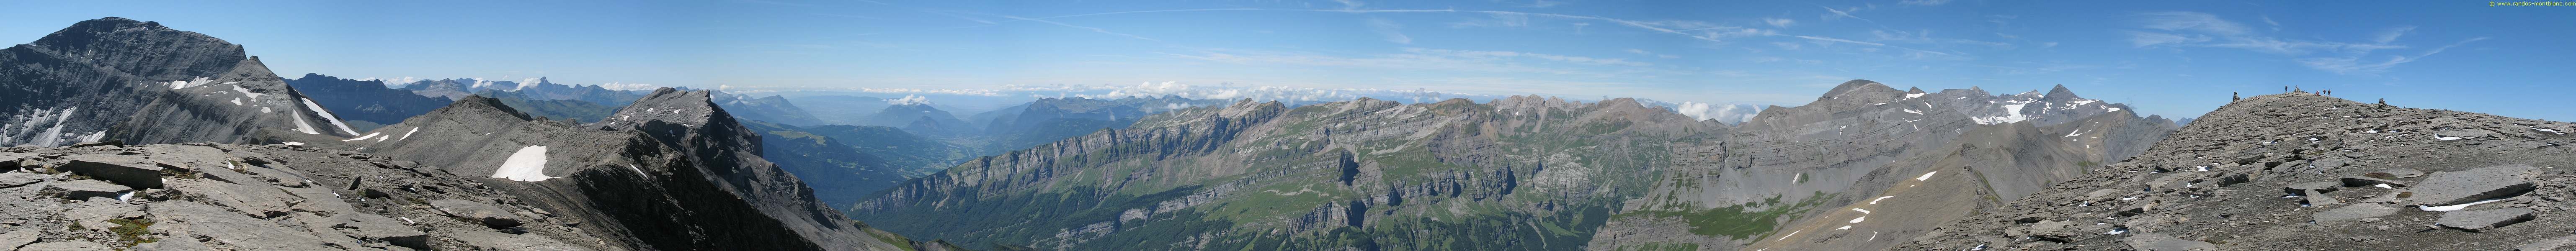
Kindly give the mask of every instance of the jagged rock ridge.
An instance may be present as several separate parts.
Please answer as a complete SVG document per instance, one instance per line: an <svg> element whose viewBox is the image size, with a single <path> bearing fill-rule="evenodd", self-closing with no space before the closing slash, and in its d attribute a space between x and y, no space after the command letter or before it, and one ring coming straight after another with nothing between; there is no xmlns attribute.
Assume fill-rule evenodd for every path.
<svg viewBox="0 0 2576 251"><path fill-rule="evenodd" d="M758 138L711 101L710 92L663 88L646 95L600 122L584 124L538 119L519 112L496 100L473 95L442 109L354 138L323 144L429 163L451 172L490 175L481 180L501 191L519 195L529 203L590 224L621 226L598 231L612 237L596 248L698 250L721 249L793 250L893 250L899 248L885 240L902 238L861 226L818 202L798 179L759 157L762 150Z"/></svg>

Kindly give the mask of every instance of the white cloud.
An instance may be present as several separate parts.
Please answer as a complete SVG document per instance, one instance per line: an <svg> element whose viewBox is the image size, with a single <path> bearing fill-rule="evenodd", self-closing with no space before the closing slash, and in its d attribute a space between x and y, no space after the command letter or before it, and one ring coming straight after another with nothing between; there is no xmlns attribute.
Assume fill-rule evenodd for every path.
<svg viewBox="0 0 2576 251"><path fill-rule="evenodd" d="M894 99L885 99L886 102L891 105L924 105L931 104L926 97L915 95L906 95L906 97Z"/></svg>
<svg viewBox="0 0 2576 251"><path fill-rule="evenodd" d="M1950 2L1953 0L1906 0L1899 3L1905 5L1930 6L1936 6L1945 4Z"/></svg>
<svg viewBox="0 0 2576 251"><path fill-rule="evenodd" d="M1343 5L1343 9L1358 9L1358 8L1366 5L1366 3L1354 0L1332 0L1335 2Z"/></svg>
<svg viewBox="0 0 2576 251"><path fill-rule="evenodd" d="M925 89L903 88L858 88L860 92L881 93L899 93L922 94L939 94L962 95L987 96L1005 96L1000 92L995 90L985 89Z"/></svg>
<svg viewBox="0 0 2576 251"><path fill-rule="evenodd" d="M1676 112L1701 120L1715 120L1726 123L1741 123L1747 121L1759 112L1759 106L1736 104L1731 105L1691 102L1682 102L1679 106L1674 108Z"/></svg>
<svg viewBox="0 0 2576 251"><path fill-rule="evenodd" d="M1413 40L1401 32L1401 26L1391 21L1380 18L1370 18L1365 22L1369 29L1383 37L1386 41L1401 44L1410 44Z"/></svg>
<svg viewBox="0 0 2576 251"><path fill-rule="evenodd" d="M1834 20L1842 18L1849 18L1872 22L1875 22L1873 21L1850 14L1850 12L1855 12L1861 10L1861 7L1854 7L1846 9L1836 9L1829 7L1822 7L1830 13L1821 17L1824 20Z"/></svg>
<svg viewBox="0 0 2576 251"><path fill-rule="evenodd" d="M2383 31L2373 38L2374 43L2384 44L2391 43L2415 29L2415 26L2398 26Z"/></svg>
<svg viewBox="0 0 2576 251"><path fill-rule="evenodd" d="M652 84L632 83L613 82L600 84L598 86L605 89L616 90L653 90L659 88L659 87Z"/></svg>
<svg viewBox="0 0 2576 251"><path fill-rule="evenodd" d="M1784 28L1795 24L1794 20L1782 18L1763 18L1764 23L1771 25L1775 27L1780 27Z"/></svg>
<svg viewBox="0 0 2576 251"><path fill-rule="evenodd" d="M400 88L407 85L422 80L416 77L404 76L406 77L392 78L370 78L356 79L360 81L383 81L384 85L390 88Z"/></svg>

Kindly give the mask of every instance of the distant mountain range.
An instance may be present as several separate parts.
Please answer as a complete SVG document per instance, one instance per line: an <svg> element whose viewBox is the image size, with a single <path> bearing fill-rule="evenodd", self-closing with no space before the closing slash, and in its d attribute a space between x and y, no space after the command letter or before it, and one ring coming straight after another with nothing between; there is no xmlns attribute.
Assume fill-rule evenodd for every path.
<svg viewBox="0 0 2576 251"><path fill-rule="evenodd" d="M1523 96L1480 103L1459 99L1425 105L1367 99L1300 106L1248 101L1148 115L1129 126L976 159L944 172L909 181L858 204L851 215L894 231L958 241L970 247L1093 250L1215 249L1374 249L1497 250L1714 248L1733 249L1846 218L1828 208L1867 204L1882 194L2016 198L2101 165L2134 155L2176 126L2160 117L2138 117L2119 105L2079 97L2061 89L2048 94L1989 95L1972 88L1931 93L1854 80L1801 107L1769 107L1742 124L1715 123L1622 98L1596 103ZM1976 211L1977 207L1865 208L1920 216L1875 220L1888 229L1926 229ZM1898 185L1927 173L1979 185L1931 190ZM1817 245L1863 249L1887 241ZM1912 238L1900 230L1885 238Z"/></svg>

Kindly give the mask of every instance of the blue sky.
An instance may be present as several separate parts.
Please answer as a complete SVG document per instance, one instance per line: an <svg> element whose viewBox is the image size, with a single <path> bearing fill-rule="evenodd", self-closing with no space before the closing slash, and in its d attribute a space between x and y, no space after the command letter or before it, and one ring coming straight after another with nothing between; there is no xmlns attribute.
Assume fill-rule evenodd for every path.
<svg viewBox="0 0 2576 251"><path fill-rule="evenodd" d="M1639 97L1666 101L1776 105L1801 105L1846 79L1865 79L1932 90L1976 86L2000 94L2067 85L2086 97L2131 104L2144 113L2193 118L2226 102L2227 92L2275 93L2284 85L2337 90L2337 96L2363 101L2386 97L2393 104L2556 120L2576 120L2576 92L2563 82L2576 66L2576 7L2492 7L2481 1L2334 2L2056 1L1899 0L1782 3L1690 1L1173 1L1111 2L841 1L743 0L648 3L600 2L255 1L87 2L11 3L0 11L0 38L25 43L80 20L117 16L157 22L243 44L282 75L317 73L355 78L522 78L546 76L563 83L794 89L1006 90L1049 86L1126 86L1167 82L1203 88L1278 86L1317 88L1421 89L1489 95L1539 94L1586 98Z"/></svg>

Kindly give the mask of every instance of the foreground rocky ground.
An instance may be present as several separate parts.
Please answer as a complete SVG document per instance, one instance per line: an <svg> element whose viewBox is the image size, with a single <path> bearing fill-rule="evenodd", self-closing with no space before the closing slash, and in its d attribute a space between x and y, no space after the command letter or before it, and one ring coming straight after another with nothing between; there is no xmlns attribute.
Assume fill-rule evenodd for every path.
<svg viewBox="0 0 2576 251"><path fill-rule="evenodd" d="M2576 177L2566 169L2576 166L2576 155L2565 145L2576 141L2576 124L2442 110L2401 108L2301 93L2246 98L2208 114L2136 158L2095 171L1999 209L1989 210L1925 234L1895 250L2576 250L2576 222L2576 204L2569 201Z"/></svg>
<svg viewBox="0 0 2576 251"><path fill-rule="evenodd" d="M226 145L193 143L174 145L120 146L110 144L52 148L0 148L0 231L0 250L590 250L566 242L597 242L580 223L553 218L549 212L519 203L518 199L438 169L361 153L283 145Z"/></svg>

